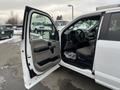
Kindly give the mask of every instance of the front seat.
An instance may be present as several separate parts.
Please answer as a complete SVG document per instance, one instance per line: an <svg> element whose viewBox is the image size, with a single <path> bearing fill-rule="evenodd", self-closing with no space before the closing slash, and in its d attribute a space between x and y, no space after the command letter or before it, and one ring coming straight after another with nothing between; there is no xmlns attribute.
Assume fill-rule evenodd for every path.
<svg viewBox="0 0 120 90"><path fill-rule="evenodd" d="M78 42L75 35L76 35L76 32L75 31L71 31L68 38L69 38L66 43L64 49L65 50L75 51L74 50L76 51L77 46Z"/></svg>
<svg viewBox="0 0 120 90"><path fill-rule="evenodd" d="M77 58L81 60L92 60L94 55L95 44L95 40L91 40L93 41L90 41L90 45L76 50Z"/></svg>

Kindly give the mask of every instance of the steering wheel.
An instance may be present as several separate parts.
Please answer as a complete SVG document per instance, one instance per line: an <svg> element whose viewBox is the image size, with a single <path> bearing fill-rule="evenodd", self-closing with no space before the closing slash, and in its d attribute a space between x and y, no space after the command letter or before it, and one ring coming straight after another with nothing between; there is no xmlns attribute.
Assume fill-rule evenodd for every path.
<svg viewBox="0 0 120 90"><path fill-rule="evenodd" d="M87 40L87 32L85 30L79 29L78 29L76 34L76 38L79 42L83 42Z"/></svg>

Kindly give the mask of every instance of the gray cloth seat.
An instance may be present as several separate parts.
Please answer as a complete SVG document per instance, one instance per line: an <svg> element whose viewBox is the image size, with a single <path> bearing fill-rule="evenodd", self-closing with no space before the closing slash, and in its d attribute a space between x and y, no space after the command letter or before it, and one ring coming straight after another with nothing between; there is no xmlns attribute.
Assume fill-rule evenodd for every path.
<svg viewBox="0 0 120 90"><path fill-rule="evenodd" d="M94 54L92 53L94 53L94 49L95 45L94 46L94 42L93 40L90 44L90 46L87 46L76 50L77 57L80 59L91 60L92 59Z"/></svg>
<svg viewBox="0 0 120 90"><path fill-rule="evenodd" d="M86 47L78 49L77 48L76 52L78 55L81 54L86 56L90 56L92 52L91 51L91 47Z"/></svg>

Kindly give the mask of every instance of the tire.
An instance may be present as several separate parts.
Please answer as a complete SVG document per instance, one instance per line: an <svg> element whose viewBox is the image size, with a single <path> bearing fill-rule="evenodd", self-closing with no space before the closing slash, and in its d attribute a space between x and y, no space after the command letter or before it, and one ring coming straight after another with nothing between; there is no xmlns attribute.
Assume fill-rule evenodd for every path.
<svg viewBox="0 0 120 90"><path fill-rule="evenodd" d="M38 34L38 32L39 31L35 30L35 33Z"/></svg>
<svg viewBox="0 0 120 90"><path fill-rule="evenodd" d="M13 34L11 34L10 33L9 38L12 38L13 36Z"/></svg>

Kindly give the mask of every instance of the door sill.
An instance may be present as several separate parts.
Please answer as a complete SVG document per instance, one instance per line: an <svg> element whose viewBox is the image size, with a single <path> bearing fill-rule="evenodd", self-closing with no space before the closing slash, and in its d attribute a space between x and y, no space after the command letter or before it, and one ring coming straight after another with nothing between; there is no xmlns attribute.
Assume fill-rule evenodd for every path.
<svg viewBox="0 0 120 90"><path fill-rule="evenodd" d="M93 75L91 70L87 69L82 69L77 67L64 62L65 61L61 60L60 65L72 70L86 76L92 79L94 79L94 75Z"/></svg>

